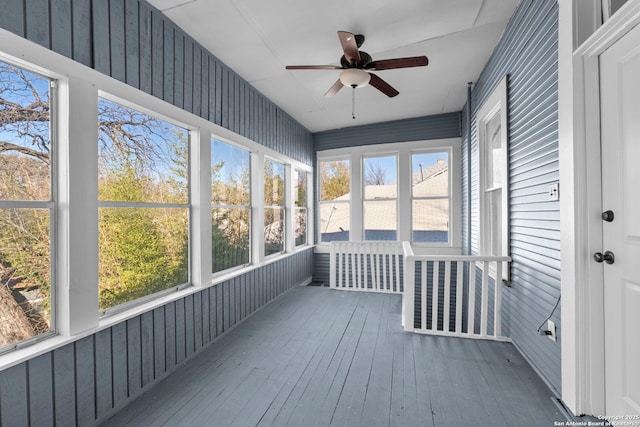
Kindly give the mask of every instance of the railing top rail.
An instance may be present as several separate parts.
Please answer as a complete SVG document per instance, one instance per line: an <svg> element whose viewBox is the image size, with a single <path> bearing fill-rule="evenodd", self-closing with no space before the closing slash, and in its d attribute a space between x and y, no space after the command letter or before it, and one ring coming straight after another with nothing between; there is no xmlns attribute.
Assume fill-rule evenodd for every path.
<svg viewBox="0 0 640 427"><path fill-rule="evenodd" d="M368 240L366 241L334 241L330 242L331 247L332 246L351 245L355 244L362 245L380 245L397 246L401 246L406 242L401 241L387 240Z"/></svg>
<svg viewBox="0 0 640 427"><path fill-rule="evenodd" d="M403 249L403 253L405 257L412 256L414 256L414 253L412 248L410 242L406 241L403 241L402 244Z"/></svg>
<svg viewBox="0 0 640 427"><path fill-rule="evenodd" d="M507 256L493 256L471 255L411 255L411 259L415 261L459 261L478 262L482 261L497 262L511 262L511 257Z"/></svg>

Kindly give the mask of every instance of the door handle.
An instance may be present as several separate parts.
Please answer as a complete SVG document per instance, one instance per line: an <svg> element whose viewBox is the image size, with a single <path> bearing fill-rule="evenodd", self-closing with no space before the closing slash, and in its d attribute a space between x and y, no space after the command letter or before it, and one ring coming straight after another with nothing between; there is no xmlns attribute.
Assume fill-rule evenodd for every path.
<svg viewBox="0 0 640 427"><path fill-rule="evenodd" d="M615 255L611 251L607 251L603 254L600 252L596 252L593 256L594 260L599 263L602 263L603 261L608 264L614 264L615 260Z"/></svg>
<svg viewBox="0 0 640 427"><path fill-rule="evenodd" d="M607 210L601 214L601 219L604 221L608 222L612 222L613 221L615 216L613 211L609 210Z"/></svg>

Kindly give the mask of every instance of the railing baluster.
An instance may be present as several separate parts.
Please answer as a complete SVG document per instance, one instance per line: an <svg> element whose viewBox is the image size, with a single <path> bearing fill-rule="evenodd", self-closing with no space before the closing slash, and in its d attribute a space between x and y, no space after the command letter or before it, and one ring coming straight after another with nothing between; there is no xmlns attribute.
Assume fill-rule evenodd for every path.
<svg viewBox="0 0 640 427"><path fill-rule="evenodd" d="M354 291L355 290L357 285L356 274L356 257L355 244L351 244L349 245L350 249L351 267L350 265L351 271L352 280L351 287Z"/></svg>
<svg viewBox="0 0 640 427"><path fill-rule="evenodd" d="M402 320L405 330L441 335L464 336L475 338L506 340L502 335L502 286L503 262L510 262L510 257L474 256L415 256L408 242L369 242L332 242L330 258L330 286L335 289L381 292L386 293L402 293ZM493 294L493 314L489 310L491 283L494 283ZM468 301L464 300L465 284L468 284ZM416 286L419 286L420 297L416 302ZM401 262L404 268L404 280L400 276ZM438 321L442 309L442 328ZM420 277L416 277L417 267L421 269ZM489 323L493 319L493 329L489 331ZM476 334L476 315L478 319L479 328ZM468 319L463 323L464 310ZM443 303L439 304L441 292ZM455 297L455 308L451 299ZM420 321L416 322L416 316L420 316ZM427 295L431 291L431 301ZM432 313L428 317L429 307ZM476 309L476 298L479 303Z"/></svg>
<svg viewBox="0 0 640 427"><path fill-rule="evenodd" d="M397 288L399 292L400 290L401 285L400 272L400 256L399 254L396 250L393 255L394 257L394 267L396 275L395 285Z"/></svg>
<svg viewBox="0 0 640 427"><path fill-rule="evenodd" d="M439 299L439 262L434 260L433 264L432 285L432 322L431 329L435 331L438 330Z"/></svg>
<svg viewBox="0 0 640 427"><path fill-rule="evenodd" d="M469 263L468 274L469 291L468 310L468 318L467 333L471 335L475 334L475 297L476 269L476 263L472 261Z"/></svg>
<svg viewBox="0 0 640 427"><path fill-rule="evenodd" d="M444 266L445 266L444 289L444 297L443 320L443 330L449 333L450 311L450 307L451 291L450 287L451 273L451 261L445 261Z"/></svg>
<svg viewBox="0 0 640 427"><path fill-rule="evenodd" d="M338 254L338 260L337 272L339 288L343 288L344 287L343 280L343 267L344 255L341 251ZM335 268L332 268L332 274L337 274L334 272ZM334 263L336 262L335 257L336 256L332 255L332 258L334 258Z"/></svg>
<svg viewBox="0 0 640 427"><path fill-rule="evenodd" d="M357 288L360 290L364 289L363 288L363 275L362 271L363 267L363 256L362 258L363 250L363 243L359 243L357 246L357 276L358 284Z"/></svg>
<svg viewBox="0 0 640 427"><path fill-rule="evenodd" d="M496 274L494 301L494 336L498 337L502 335L501 328L501 296L502 274L502 262L498 261L496 264Z"/></svg>
<svg viewBox="0 0 640 427"><path fill-rule="evenodd" d="M338 251L335 243L331 243L330 262L330 288L336 288L336 256L340 257L339 256L339 251Z"/></svg>
<svg viewBox="0 0 640 427"><path fill-rule="evenodd" d="M361 281L362 286L362 290L369 290L369 280L368 249L368 245L363 243L361 246L361 271L362 283Z"/></svg>
<svg viewBox="0 0 640 427"><path fill-rule="evenodd" d="M426 331L427 327L427 321L426 323L427 312L427 261L421 261L421 280L420 284L421 296L421 311L420 309L421 317L421 328Z"/></svg>
<svg viewBox="0 0 640 427"><path fill-rule="evenodd" d="M388 248L390 248L386 245L383 245L381 252L382 262L382 285L384 289L389 291L393 291L395 290L391 288L393 287L388 286L387 269L387 256Z"/></svg>
<svg viewBox="0 0 640 427"><path fill-rule="evenodd" d="M381 289L379 281L379 273L378 275L379 263L378 256L379 250L379 246L380 245L376 244L375 249L370 255L372 259L372 270L374 271L373 275L373 279L375 286L374 285L375 290L380 291L385 289Z"/></svg>
<svg viewBox="0 0 640 427"><path fill-rule="evenodd" d="M460 261L457 261L456 292L456 322L455 333L462 333L462 320L463 290L463 276L464 262Z"/></svg>
<svg viewBox="0 0 640 427"><path fill-rule="evenodd" d="M437 335L461 336L473 338L509 340L502 335L501 324L502 299L501 290L503 262L510 262L510 257L478 256L463 255L457 256L415 256L408 243L403 244L406 291L403 298L403 320L405 329ZM495 280L493 300L494 304L493 318L489 318L489 297L490 284ZM417 290L413 286L420 286L419 302L415 299ZM468 300L464 300L464 291L468 283ZM467 311L467 321L463 322L463 310ZM493 329L489 335L489 323L493 320ZM439 321L441 309L443 318L441 328ZM476 312L478 317L478 333L476 333ZM420 315L420 322L415 322L415 315ZM419 278L417 278L417 268L421 269ZM456 299L454 308L451 298ZM442 292L443 304L439 301ZM432 299L427 296L430 290ZM427 274L430 267L432 274ZM454 271L453 262L457 265ZM479 305L476 309L476 299ZM427 316L430 308L431 315Z"/></svg>
<svg viewBox="0 0 640 427"><path fill-rule="evenodd" d="M408 331L415 331L415 261L410 257L405 257L404 263L405 269L405 292L403 295L403 303L402 307L403 315L403 327Z"/></svg>
<svg viewBox="0 0 640 427"><path fill-rule="evenodd" d="M484 261L483 264L482 285L481 304L481 319L481 331L480 329L481 336L487 336L488 314L489 273L490 262Z"/></svg>

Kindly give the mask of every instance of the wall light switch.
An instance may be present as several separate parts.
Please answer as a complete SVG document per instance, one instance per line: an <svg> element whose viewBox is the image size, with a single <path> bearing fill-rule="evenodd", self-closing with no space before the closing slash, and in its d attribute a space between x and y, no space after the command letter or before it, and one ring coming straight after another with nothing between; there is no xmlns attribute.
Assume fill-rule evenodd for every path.
<svg viewBox="0 0 640 427"><path fill-rule="evenodd" d="M559 185L558 183L554 183L549 185L548 193L549 201L558 201L559 199Z"/></svg>

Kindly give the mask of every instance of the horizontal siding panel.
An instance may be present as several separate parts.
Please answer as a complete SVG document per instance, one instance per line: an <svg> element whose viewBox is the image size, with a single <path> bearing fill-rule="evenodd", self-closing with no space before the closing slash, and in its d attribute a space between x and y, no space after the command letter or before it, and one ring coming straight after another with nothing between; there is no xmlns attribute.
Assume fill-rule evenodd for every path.
<svg viewBox="0 0 640 427"><path fill-rule="evenodd" d="M543 138L535 140L530 140L530 144L524 144L514 147L510 147L510 164L512 168L517 168L549 153L558 151L557 140L553 138L557 135L553 132L551 135L547 135Z"/></svg>
<svg viewBox="0 0 640 427"><path fill-rule="evenodd" d="M512 232L510 236L511 240L515 245L517 242L521 242L542 247L546 247L555 251L560 251L560 241L537 236L538 235L529 235L519 232L518 233Z"/></svg>
<svg viewBox="0 0 640 427"><path fill-rule="evenodd" d="M553 277L558 275L560 271L560 261L557 259L552 259L548 256L544 254L535 253L512 245L511 251L511 255L515 262L531 267L535 266L536 272L540 274L545 274Z"/></svg>
<svg viewBox="0 0 640 427"><path fill-rule="evenodd" d="M559 181L559 171L553 171L553 172L533 178L515 183L511 182L510 185L510 189L515 192L516 191L526 191L526 189L530 189L531 192L536 193L546 193L549 186L541 187L542 185L550 183ZM522 193L518 193L513 196L523 195Z"/></svg>
<svg viewBox="0 0 640 427"><path fill-rule="evenodd" d="M560 256L560 249L554 249L548 244L538 245L512 239L511 244L512 248L514 254L524 254L528 253L541 257L544 261L540 263L547 263L550 267L557 266L560 270L560 265L558 260Z"/></svg>
<svg viewBox="0 0 640 427"><path fill-rule="evenodd" d="M517 188L511 190L511 201L522 200L522 203L526 203L527 197L540 197L540 195L544 195L544 198L539 201L541 202L545 202L549 200L548 189L549 191L549 186L544 184L537 185L531 185L527 187L523 188ZM512 203L513 206L516 203Z"/></svg>
<svg viewBox="0 0 640 427"><path fill-rule="evenodd" d="M461 112L451 113L372 124L320 132L313 134L313 142L315 151L319 151L344 147L375 144L460 137L461 133Z"/></svg>
<svg viewBox="0 0 640 427"><path fill-rule="evenodd" d="M548 315L550 310L546 312L547 308L552 308L559 293L558 288L560 284L559 280L553 276L542 274L530 266L523 262L512 268L513 276L519 279L520 287L517 292L523 294L528 294L532 297L538 297L540 304L535 305L540 306L540 310Z"/></svg>
<svg viewBox="0 0 640 427"><path fill-rule="evenodd" d="M551 240L559 240L559 235L556 230L544 229L532 227L528 227L525 225L520 224L520 226L516 228L514 227L511 228L511 234L518 233L528 235L539 236L539 237Z"/></svg>
<svg viewBox="0 0 640 427"><path fill-rule="evenodd" d="M462 152L471 151L471 159L462 158L464 163L469 162L474 180L469 184L463 176L463 202L468 203L463 209L471 220L469 241L473 253L477 253L479 228L478 147L475 114L500 80L508 74L509 172L510 244L512 288L505 288L503 304L503 328L557 393L560 389L560 346L539 335L536 329L553 308L560 290L560 237L559 202L548 200L548 184L559 180L558 141L557 49L558 5L555 1L542 2L531 0L523 0L520 4L475 85L472 94L472 133L464 136ZM559 326L559 309L553 315Z"/></svg>

